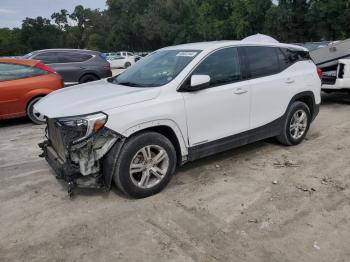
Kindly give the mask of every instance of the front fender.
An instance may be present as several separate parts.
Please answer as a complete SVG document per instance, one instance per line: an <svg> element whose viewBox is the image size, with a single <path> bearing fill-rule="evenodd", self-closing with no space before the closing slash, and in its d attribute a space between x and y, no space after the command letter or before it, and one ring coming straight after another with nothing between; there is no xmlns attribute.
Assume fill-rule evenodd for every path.
<svg viewBox="0 0 350 262"><path fill-rule="evenodd" d="M125 137L128 137L137 132L153 127L162 126L166 126L172 129L174 132L178 140L181 150L181 155L183 156L187 156L188 154L188 150L186 145L185 140L179 127L174 121L167 119L161 119L159 120L155 120L142 123L134 126L127 129L120 133Z"/></svg>

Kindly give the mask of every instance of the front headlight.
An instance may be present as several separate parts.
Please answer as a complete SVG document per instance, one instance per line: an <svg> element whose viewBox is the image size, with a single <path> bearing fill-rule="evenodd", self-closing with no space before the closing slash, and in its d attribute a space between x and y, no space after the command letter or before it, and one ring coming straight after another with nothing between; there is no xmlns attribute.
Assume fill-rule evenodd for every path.
<svg viewBox="0 0 350 262"><path fill-rule="evenodd" d="M74 144L78 143L84 140L103 128L107 121L107 115L103 113L97 113L95 114L64 118L57 120L63 128L67 137L65 138L70 141Z"/></svg>

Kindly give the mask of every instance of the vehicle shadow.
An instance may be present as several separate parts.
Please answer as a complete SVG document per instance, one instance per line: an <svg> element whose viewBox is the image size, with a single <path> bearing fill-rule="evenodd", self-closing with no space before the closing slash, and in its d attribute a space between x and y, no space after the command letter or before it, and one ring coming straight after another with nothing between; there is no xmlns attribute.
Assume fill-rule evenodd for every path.
<svg viewBox="0 0 350 262"><path fill-rule="evenodd" d="M30 120L26 117L21 117L23 118L16 118L12 119L0 120L0 128L4 127L8 127L20 125L27 124L32 124Z"/></svg>
<svg viewBox="0 0 350 262"><path fill-rule="evenodd" d="M330 94L324 93L322 93L322 105L340 104L349 105L350 105L350 93L348 92L335 92L333 93L328 93Z"/></svg>
<svg viewBox="0 0 350 262"><path fill-rule="evenodd" d="M177 173L181 173L186 172L204 165L214 165L214 164L236 156L243 156L249 154L249 152L255 151L260 149L268 145L281 146L277 141L275 138L269 138L264 140L256 142L236 148L220 153L200 159L193 162L189 162L187 163L183 166L179 167Z"/></svg>
<svg viewBox="0 0 350 262"><path fill-rule="evenodd" d="M183 176L187 172L193 171L205 165L215 165L215 164L235 156L242 157L249 154L250 152L258 150L269 145L281 146L275 138L270 138L265 140L260 141L247 145L220 153L210 156L191 162L186 163L185 165L178 168L175 174L177 176ZM121 198L125 200L131 201L135 201L137 200L124 194L116 187L113 181L110 190L104 192L102 189L90 188L75 188L72 198L73 199L81 197L101 197L107 199L111 197L116 197ZM58 181L62 188L62 191L67 191L67 184L61 180ZM171 187L177 185L175 184L169 186ZM68 199L68 193L67 196Z"/></svg>

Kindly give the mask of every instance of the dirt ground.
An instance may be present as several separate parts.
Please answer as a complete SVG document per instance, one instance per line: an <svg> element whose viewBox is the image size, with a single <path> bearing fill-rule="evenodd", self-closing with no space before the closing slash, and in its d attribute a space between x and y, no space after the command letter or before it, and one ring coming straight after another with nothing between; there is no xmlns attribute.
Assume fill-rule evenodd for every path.
<svg viewBox="0 0 350 262"><path fill-rule="evenodd" d="M33 125L26 120L0 122L0 261L221 261L308 262L333 261L350 261L350 96L338 94L325 97L320 114L312 127L305 143L296 147L284 147L271 140L263 141L189 164L181 168L164 192L146 199L134 200L126 198L115 189L107 193L91 190L79 191L73 200L68 199L65 188L54 177L45 161L37 157L40 151L36 144L43 139L44 128Z"/></svg>

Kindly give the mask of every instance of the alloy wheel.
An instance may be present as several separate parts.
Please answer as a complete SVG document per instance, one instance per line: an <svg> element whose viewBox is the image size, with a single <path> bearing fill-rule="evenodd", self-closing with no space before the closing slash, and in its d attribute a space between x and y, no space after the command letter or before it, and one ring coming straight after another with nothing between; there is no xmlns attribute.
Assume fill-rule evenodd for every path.
<svg viewBox="0 0 350 262"><path fill-rule="evenodd" d="M290 134L293 139L297 140L301 138L305 133L308 125L308 118L307 113L303 110L299 110L295 112L291 120L290 125Z"/></svg>
<svg viewBox="0 0 350 262"><path fill-rule="evenodd" d="M169 158L168 154L165 149L157 145L149 145L142 148L136 153L131 162L129 170L130 177L133 183L138 187L144 189L148 189L153 187L160 183L163 180L167 173L169 168Z"/></svg>

